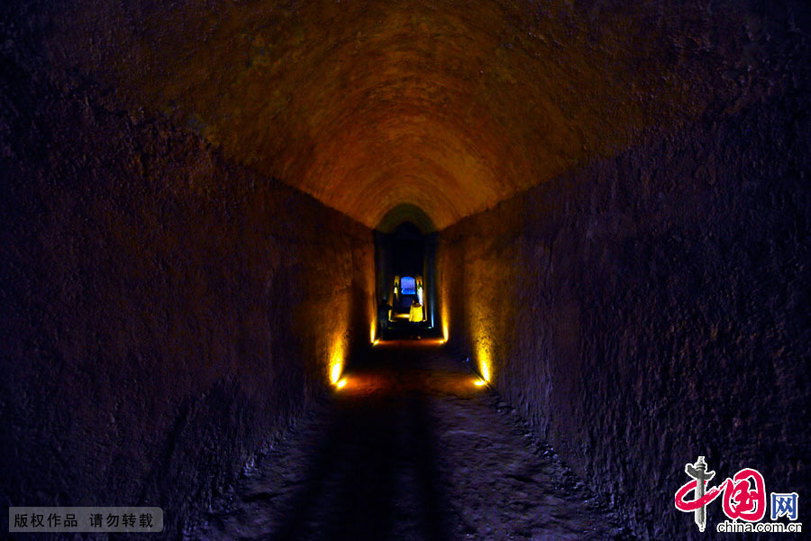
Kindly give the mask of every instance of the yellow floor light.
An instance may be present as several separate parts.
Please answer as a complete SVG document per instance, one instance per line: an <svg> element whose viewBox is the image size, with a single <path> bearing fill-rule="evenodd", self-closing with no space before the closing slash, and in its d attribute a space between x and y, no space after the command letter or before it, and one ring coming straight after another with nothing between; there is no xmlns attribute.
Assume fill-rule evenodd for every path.
<svg viewBox="0 0 811 541"><path fill-rule="evenodd" d="M491 377L489 368L486 362L482 360L481 364L481 368L483 379L487 382L489 382Z"/></svg>
<svg viewBox="0 0 811 541"><path fill-rule="evenodd" d="M330 376L332 384L337 384L339 381L342 367L340 361L336 361L338 362L333 363L332 368L331 366Z"/></svg>

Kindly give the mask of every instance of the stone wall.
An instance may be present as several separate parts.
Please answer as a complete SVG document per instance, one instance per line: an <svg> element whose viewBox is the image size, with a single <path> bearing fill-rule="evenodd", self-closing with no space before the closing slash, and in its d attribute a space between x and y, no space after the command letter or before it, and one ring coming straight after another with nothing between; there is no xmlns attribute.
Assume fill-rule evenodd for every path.
<svg viewBox="0 0 811 541"><path fill-rule="evenodd" d="M346 357L359 340L368 340L373 312L373 248L371 231L299 192L220 158L191 130L178 129L144 111L124 111L110 91L77 78L54 76L3 58L0 94L0 261L0 355L0 506L5 514L8 505L158 505L164 508L169 531L177 532L191 507L203 505L328 386L329 363Z"/></svg>
<svg viewBox="0 0 811 541"><path fill-rule="evenodd" d="M440 286L452 344L478 364L488 363L495 386L525 416L584 480L618 509L641 537L671 538L698 534L692 516L674 509L674 492L685 482L684 465L703 454L720 481L747 466L762 471L768 491L809 493L808 461L811 451L808 434L810 326L808 318L811 205L808 172L811 136L809 117L799 92L668 133L649 133L645 143L534 189L440 232ZM710 510L711 526L723 518L719 501Z"/></svg>

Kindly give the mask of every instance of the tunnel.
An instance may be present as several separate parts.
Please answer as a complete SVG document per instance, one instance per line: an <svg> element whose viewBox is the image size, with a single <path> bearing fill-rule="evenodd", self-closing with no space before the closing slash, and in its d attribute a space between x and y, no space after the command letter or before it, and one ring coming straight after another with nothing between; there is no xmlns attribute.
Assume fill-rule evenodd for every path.
<svg viewBox="0 0 811 541"><path fill-rule="evenodd" d="M436 265L437 233L432 221L419 208L407 205L399 205L387 213L374 231L376 297L378 301L376 318L377 330L372 340L373 345L377 339L420 339L424 337L438 337L441 332L438 316L436 291L437 287Z"/></svg>
<svg viewBox="0 0 811 541"><path fill-rule="evenodd" d="M748 527L747 540L801 530L811 494L809 479L811 144L809 85L811 5L807 1L703 0L633 2L628 0L205 0L5 0L0 7L0 536L25 539L720 539ZM128 520L123 509L160 509L160 527ZM121 525L103 524L101 510L124 517Z"/></svg>

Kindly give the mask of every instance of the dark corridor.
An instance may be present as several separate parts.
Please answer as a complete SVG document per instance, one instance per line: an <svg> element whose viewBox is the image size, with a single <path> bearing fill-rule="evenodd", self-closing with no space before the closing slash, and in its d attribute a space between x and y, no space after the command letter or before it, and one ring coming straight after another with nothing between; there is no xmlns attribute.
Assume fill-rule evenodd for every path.
<svg viewBox="0 0 811 541"><path fill-rule="evenodd" d="M424 232L411 222L397 224L390 233L379 230L374 231L375 249L375 269L378 304L377 313L377 338L382 339L428 338L440 336L437 313L436 268L437 232Z"/></svg>
<svg viewBox="0 0 811 541"><path fill-rule="evenodd" d="M441 347L416 344L408 340L381 345L355 364L347 377L347 385L317 406L290 435L271 450L210 513L197 516L185 536L189 539L320 539L433 540L458 539L627 539L630 534L619 526L617 519L563 465L551 449L532 436L531 428L493 391L476 384L478 378Z"/></svg>
<svg viewBox="0 0 811 541"><path fill-rule="evenodd" d="M245 538L536 539L728 539L727 528L753 525L740 539L774 538L766 529L801 530L808 512L809 468L811 193L811 4L806 0L546 0L314 0L303 2L268 0L2 0L0 15L0 538L81 540ZM128 509L162 509L160 532L131 534L87 522L45 533L33 521L73 509ZM749 501L717 490L698 513L677 495L696 495L701 464L716 474L708 486L749 471Z"/></svg>

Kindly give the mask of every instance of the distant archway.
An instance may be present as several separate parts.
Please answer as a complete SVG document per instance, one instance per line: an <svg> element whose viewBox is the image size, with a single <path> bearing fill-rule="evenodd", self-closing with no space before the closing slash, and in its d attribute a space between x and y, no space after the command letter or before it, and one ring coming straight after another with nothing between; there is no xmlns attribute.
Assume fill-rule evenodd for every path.
<svg viewBox="0 0 811 541"><path fill-rule="evenodd" d="M387 212L374 230L389 234L393 233L396 228L402 224L406 223L410 223L416 227L422 234L436 233L436 228L430 217L420 208L412 204L400 204Z"/></svg>
<svg viewBox="0 0 811 541"><path fill-rule="evenodd" d="M430 218L420 209L412 205L401 205L388 212L374 232L376 277L376 292L378 305L377 324L377 336L383 338L413 338L437 335L436 320L436 230Z"/></svg>

